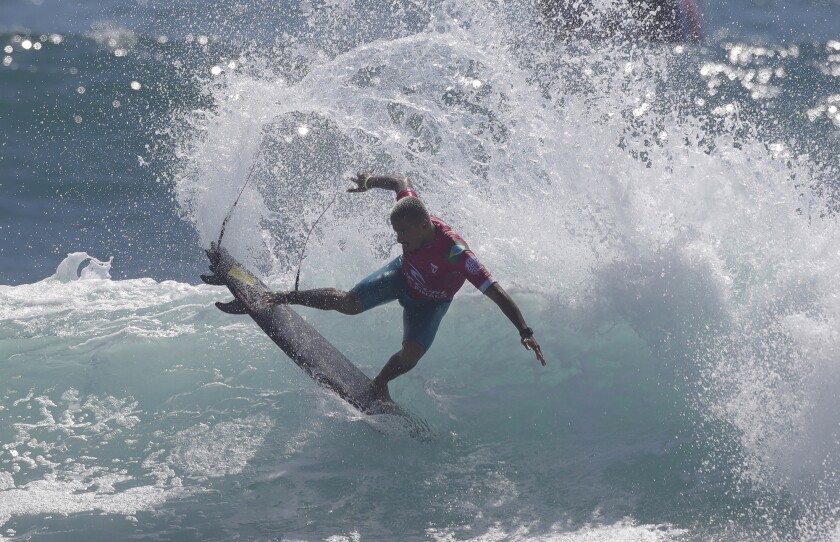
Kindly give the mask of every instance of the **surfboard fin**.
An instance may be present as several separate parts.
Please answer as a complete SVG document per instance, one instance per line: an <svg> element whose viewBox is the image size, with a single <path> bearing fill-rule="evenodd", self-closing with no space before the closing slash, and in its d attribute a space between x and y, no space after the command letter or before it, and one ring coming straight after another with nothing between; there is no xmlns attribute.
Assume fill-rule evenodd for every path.
<svg viewBox="0 0 840 542"><path fill-rule="evenodd" d="M220 311L230 314L246 314L247 312L246 306L240 301L236 299L234 299L228 302L216 302L215 305Z"/></svg>
<svg viewBox="0 0 840 542"><path fill-rule="evenodd" d="M203 282L209 285L216 285L218 286L226 284L224 280L219 276L214 274L208 275L201 275L200 277Z"/></svg>

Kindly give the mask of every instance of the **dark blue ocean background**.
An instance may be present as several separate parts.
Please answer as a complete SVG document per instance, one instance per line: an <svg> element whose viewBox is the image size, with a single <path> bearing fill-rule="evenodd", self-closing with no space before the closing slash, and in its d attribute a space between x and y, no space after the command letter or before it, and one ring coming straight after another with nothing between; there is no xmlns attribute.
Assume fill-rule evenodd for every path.
<svg viewBox="0 0 840 542"><path fill-rule="evenodd" d="M218 2L0 0L0 540L417 540L528 541L840 541L840 244L840 0L704 0L701 44L650 43L629 32L611 38L558 40L542 23L534 2L469 0L225 0ZM310 381L246 318L221 314L212 303L230 297L224 289L200 284L207 247L250 173L252 178L225 233L225 245L274 287L290 288L307 231L338 191L337 200L314 229L303 262L302 287L349 287L397 253L386 218L392 199L381 193L345 195L347 176L363 168L409 174L431 208L455 226L521 306L549 358L541 368L494 306L467 286L455 300L433 348L415 370L391 384L395 400L435 428L432 442L418 442L392 421L364 417ZM386 306L354 318L303 310L304 317L370 376L400 344L400 307ZM595 1L594 26L622 1Z"/></svg>

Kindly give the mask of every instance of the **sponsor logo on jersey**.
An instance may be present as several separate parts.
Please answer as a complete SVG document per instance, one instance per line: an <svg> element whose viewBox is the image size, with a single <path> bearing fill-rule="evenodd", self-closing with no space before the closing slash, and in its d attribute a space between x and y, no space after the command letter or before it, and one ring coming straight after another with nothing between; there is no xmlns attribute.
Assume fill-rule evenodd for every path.
<svg viewBox="0 0 840 542"><path fill-rule="evenodd" d="M422 274L419 270L414 267L415 266L408 261L408 278L412 279L424 287L426 286L425 280Z"/></svg>
<svg viewBox="0 0 840 542"><path fill-rule="evenodd" d="M427 285L423 275L411 262L407 262L407 268L405 272L406 279L408 283L409 289L417 294L422 298L437 300L449 300L451 297L446 290L439 290L431 288Z"/></svg>
<svg viewBox="0 0 840 542"><path fill-rule="evenodd" d="M432 274L436 274L438 270L438 266L433 263L430 263Z"/></svg>
<svg viewBox="0 0 840 542"><path fill-rule="evenodd" d="M478 275L482 271L482 265L471 253L465 261L465 267L467 272L473 275Z"/></svg>

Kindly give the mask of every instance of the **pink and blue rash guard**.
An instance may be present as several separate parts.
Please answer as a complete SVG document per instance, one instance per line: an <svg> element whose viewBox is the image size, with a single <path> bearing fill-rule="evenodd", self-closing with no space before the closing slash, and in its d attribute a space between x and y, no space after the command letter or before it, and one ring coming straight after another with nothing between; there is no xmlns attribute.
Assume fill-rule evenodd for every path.
<svg viewBox="0 0 840 542"><path fill-rule="evenodd" d="M435 237L431 244L412 253L404 249L402 260L402 271L406 279L409 295L416 299L439 301L451 301L456 293L467 280L483 293L496 281L471 251L463 238L441 219L433 216L431 220L435 228ZM403 190L397 194L397 200L410 196L417 196L413 190Z"/></svg>
<svg viewBox="0 0 840 542"><path fill-rule="evenodd" d="M413 253L404 250L403 254L362 280L350 291L358 297L363 311L397 299L403 308L403 343L415 342L427 350L431 347L442 319L446 313L453 297L467 279L483 293L495 282L490 274L469 249L464 240L439 218L431 217L436 231L432 244ZM398 199L408 196L417 196L412 190L403 190L398 195Z"/></svg>

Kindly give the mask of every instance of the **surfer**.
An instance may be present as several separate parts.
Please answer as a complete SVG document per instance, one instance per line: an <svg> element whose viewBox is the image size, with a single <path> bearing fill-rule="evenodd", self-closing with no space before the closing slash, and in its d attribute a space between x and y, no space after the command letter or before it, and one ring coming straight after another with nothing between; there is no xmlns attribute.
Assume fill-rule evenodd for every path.
<svg viewBox="0 0 840 542"><path fill-rule="evenodd" d="M356 185L347 192L360 193L375 188L396 192L397 201L390 214L391 224L403 249L403 254L361 281L348 292L330 288L283 292L266 292L261 300L268 304L288 303L354 315L396 299L403 307L403 347L391 357L373 381L373 392L378 399L391 401L387 383L412 369L429 349L456 292L468 280L495 303L519 331L521 342L526 349L534 351L537 359L542 365L546 363L539 344L515 302L479 261L463 239L438 217L431 216L408 180L402 176L360 173L352 180Z"/></svg>

